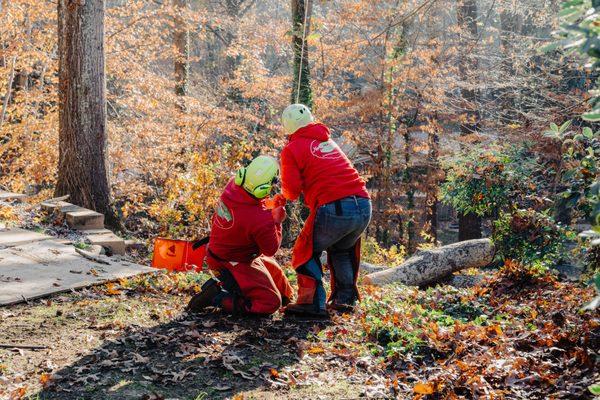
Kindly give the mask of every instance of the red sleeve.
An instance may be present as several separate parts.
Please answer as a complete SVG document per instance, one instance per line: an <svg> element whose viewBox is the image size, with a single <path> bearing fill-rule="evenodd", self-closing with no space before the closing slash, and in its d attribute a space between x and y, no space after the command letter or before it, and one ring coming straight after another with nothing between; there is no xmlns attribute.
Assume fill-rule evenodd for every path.
<svg viewBox="0 0 600 400"><path fill-rule="evenodd" d="M292 201L297 199L303 190L303 185L301 173L295 158L290 149L286 145L281 154L281 179L282 193L286 199Z"/></svg>
<svg viewBox="0 0 600 400"><path fill-rule="evenodd" d="M253 237L260 250L261 254L269 257L274 255L280 247L282 239L282 225L275 223L269 213L268 221L266 221L259 226L253 233Z"/></svg>

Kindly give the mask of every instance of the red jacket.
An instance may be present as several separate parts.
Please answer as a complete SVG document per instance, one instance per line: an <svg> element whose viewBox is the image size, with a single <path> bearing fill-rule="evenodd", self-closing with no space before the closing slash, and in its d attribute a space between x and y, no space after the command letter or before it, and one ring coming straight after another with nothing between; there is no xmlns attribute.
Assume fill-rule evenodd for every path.
<svg viewBox="0 0 600 400"><path fill-rule="evenodd" d="M312 209L339 199L353 195L369 198L364 182L345 154L330 137L328 128L324 125L319 123L313 123L298 130L293 134L289 136L288 143L284 148L281 154L281 178L283 195L289 200L295 200L303 192L305 204Z"/></svg>
<svg viewBox="0 0 600 400"><path fill-rule="evenodd" d="M292 265L296 268L308 261L313 255L313 233L316 211L320 206L352 195L369 198L365 183L344 153L330 137L328 128L324 125L319 123L313 123L298 130L293 134L289 136L289 140L281 154L281 171L282 193L289 200L295 200L303 192L305 204L311 209L311 213L305 224L303 229L295 244L292 259Z"/></svg>
<svg viewBox="0 0 600 400"><path fill-rule="evenodd" d="M264 201L252 197L241 187L235 184L232 178L221 196L212 220L212 226L210 235L209 250L215 255L222 260L246 263L251 261L260 255L273 256L281 246L281 224L274 221L271 211L264 206ZM209 265L211 257L208 257Z"/></svg>

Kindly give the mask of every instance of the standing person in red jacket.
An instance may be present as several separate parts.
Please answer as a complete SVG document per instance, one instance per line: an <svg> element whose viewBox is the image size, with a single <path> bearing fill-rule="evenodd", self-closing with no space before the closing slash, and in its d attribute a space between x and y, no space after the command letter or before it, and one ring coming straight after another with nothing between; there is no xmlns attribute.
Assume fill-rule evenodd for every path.
<svg viewBox="0 0 600 400"><path fill-rule="evenodd" d="M271 157L259 156L246 167L239 170L234 178L229 182L220 198L213 219L206 260L209 267L219 277L210 279L204 284L200 293L193 297L188 306L189 311L197 312L209 306L220 307L228 313L272 314L288 303L293 291L281 268L272 257L281 246L281 224L285 217L285 208L277 207L271 210L267 209L264 199L269 195L277 177L279 169L277 161Z"/></svg>
<svg viewBox="0 0 600 400"><path fill-rule="evenodd" d="M322 281L322 267L319 256L327 249L329 267L331 272L332 282L328 308L343 311L351 311L358 298L357 280L360 261L360 237L371 220L371 202L363 180L344 153L330 137L329 129L321 123L315 123L309 109L300 103L287 106L282 115L282 123L288 136L288 142L281 154L281 168L282 194L287 200L294 201L303 193L305 204L310 208L310 214L294 246L292 261L298 277L298 300L286 308L286 313L307 316L327 316L325 292Z"/></svg>

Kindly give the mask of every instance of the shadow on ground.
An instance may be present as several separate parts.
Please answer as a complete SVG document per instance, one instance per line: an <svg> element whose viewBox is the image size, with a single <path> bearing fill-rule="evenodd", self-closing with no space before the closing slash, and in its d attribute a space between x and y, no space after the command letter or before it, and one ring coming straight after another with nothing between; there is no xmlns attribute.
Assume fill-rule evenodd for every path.
<svg viewBox="0 0 600 400"><path fill-rule="evenodd" d="M263 387L266 391L288 386L277 377L279 369L298 363L303 341L326 325L327 321L308 321L273 318L232 317L219 314L206 314L193 316L183 316L174 321L149 328L129 326L120 337L105 343L69 366L62 369L55 374L51 385L37 394L40 399L59 399L63 400L86 399L207 399L231 397L237 393Z"/></svg>

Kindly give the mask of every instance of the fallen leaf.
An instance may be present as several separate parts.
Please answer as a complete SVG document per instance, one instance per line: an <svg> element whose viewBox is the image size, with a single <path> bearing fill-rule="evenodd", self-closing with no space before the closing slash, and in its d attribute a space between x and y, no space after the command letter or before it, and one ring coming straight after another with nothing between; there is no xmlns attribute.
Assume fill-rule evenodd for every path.
<svg viewBox="0 0 600 400"><path fill-rule="evenodd" d="M120 290L116 289L114 283L110 282L109 282L105 284L106 288L105 293L109 295L118 295L122 292Z"/></svg>
<svg viewBox="0 0 600 400"><path fill-rule="evenodd" d="M432 384L419 382L414 386L413 391L418 394L433 394L434 392L434 388Z"/></svg>
<svg viewBox="0 0 600 400"><path fill-rule="evenodd" d="M308 351L309 354L321 354L325 352L325 351L322 347L316 346L314 346L308 349Z"/></svg>
<svg viewBox="0 0 600 400"><path fill-rule="evenodd" d="M51 379L51 375L47 373L42 373L40 377L40 383L41 383L43 387L45 387L50 383Z"/></svg>

